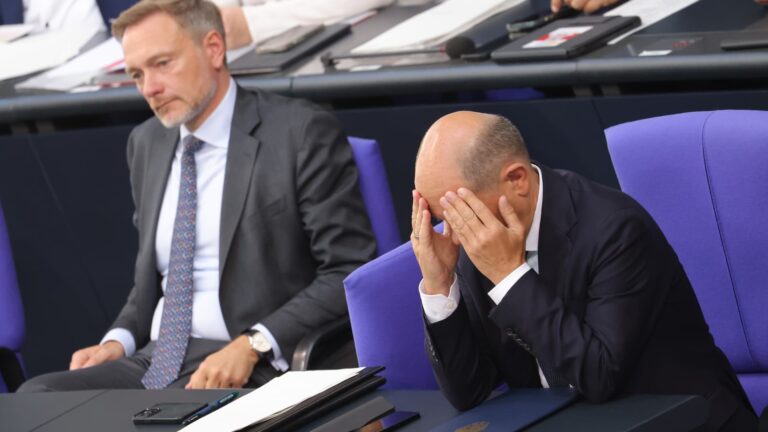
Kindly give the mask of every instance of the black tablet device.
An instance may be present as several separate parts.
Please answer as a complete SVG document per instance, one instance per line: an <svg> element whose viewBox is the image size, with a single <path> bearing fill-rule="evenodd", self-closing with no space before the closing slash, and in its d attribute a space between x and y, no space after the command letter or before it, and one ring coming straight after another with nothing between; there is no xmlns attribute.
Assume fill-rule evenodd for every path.
<svg viewBox="0 0 768 432"><path fill-rule="evenodd" d="M527 35L513 41L492 53L491 57L495 62L538 61L564 59L576 57L602 46L610 39L639 25L641 20L635 16L628 17L616 16L582 16L580 17L557 20Z"/></svg>

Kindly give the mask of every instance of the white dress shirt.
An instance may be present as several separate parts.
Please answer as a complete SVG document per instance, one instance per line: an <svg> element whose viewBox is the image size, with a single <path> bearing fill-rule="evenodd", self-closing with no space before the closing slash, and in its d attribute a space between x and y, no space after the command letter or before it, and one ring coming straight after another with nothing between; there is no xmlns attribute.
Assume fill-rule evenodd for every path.
<svg viewBox="0 0 768 432"><path fill-rule="evenodd" d="M220 222L226 161L236 97L236 84L230 79L227 93L215 110L193 134L205 144L195 154L197 174L197 192L198 204L196 218L196 239L193 269L193 296L191 337L225 341L231 341L222 313L219 296L219 252ZM162 278L161 287L165 293L169 268L173 228L179 196L181 161L183 151L182 140L192 132L182 125L159 216L155 242L157 269ZM102 341L115 340L122 344L127 356L132 355L136 349L134 337L126 329L116 328L107 333ZM272 346L274 355L272 363L275 368L283 371L288 369L287 361L283 358L277 343L267 328L257 323L252 328L264 334ZM150 340L158 340L164 303L163 296L157 305L152 319Z"/></svg>
<svg viewBox="0 0 768 432"><path fill-rule="evenodd" d="M105 30L105 26L99 9L95 0L23 0L24 14L24 23L34 25L34 31L57 30L68 28L91 28Z"/></svg>
<svg viewBox="0 0 768 432"><path fill-rule="evenodd" d="M258 44L293 27L303 25L324 24L328 25L359 14L391 4L394 0L213 0L219 7L242 6L246 20L253 43Z"/></svg>
<svg viewBox="0 0 768 432"><path fill-rule="evenodd" d="M543 180L540 169L536 165L532 165L538 173L539 179L538 197L531 227L526 237L526 261L508 275L489 292L488 296L498 305L504 297L525 274L532 269L538 273L539 269L538 248L543 196ZM426 318L430 324L441 321L449 317L458 307L460 299L460 291L457 278L455 276L447 297L441 294L430 295L425 293L422 280L419 285L419 290ZM550 388L540 367L538 371L543 388Z"/></svg>

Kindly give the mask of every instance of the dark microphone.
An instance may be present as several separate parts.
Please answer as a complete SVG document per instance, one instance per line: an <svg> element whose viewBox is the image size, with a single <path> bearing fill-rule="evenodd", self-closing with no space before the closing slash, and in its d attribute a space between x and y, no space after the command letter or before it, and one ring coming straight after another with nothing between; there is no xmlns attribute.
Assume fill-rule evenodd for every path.
<svg viewBox="0 0 768 432"><path fill-rule="evenodd" d="M532 11L527 2L496 14L492 16L463 33L448 40L445 45L445 52L451 58L459 58L463 55L489 50L500 46L509 41L508 31L506 27L507 23L514 22L532 15Z"/></svg>
<svg viewBox="0 0 768 432"><path fill-rule="evenodd" d="M477 48L474 40L467 36L463 35L459 35L446 41L445 52L450 58L455 59L460 57L465 54L470 54L476 52Z"/></svg>

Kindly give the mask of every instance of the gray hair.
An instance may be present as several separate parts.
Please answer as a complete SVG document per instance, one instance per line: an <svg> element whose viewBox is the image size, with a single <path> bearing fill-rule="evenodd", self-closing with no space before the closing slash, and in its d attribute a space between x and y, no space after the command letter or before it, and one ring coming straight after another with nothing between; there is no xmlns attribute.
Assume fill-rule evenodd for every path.
<svg viewBox="0 0 768 432"><path fill-rule="evenodd" d="M524 140L518 129L507 119L501 116L494 115L488 123L478 134L474 142L468 148L467 152L460 157L459 161L463 176L470 183L470 187L474 190L482 190L492 184L503 165L512 160L517 159L525 161L529 161L529 155Z"/></svg>
<svg viewBox="0 0 768 432"><path fill-rule="evenodd" d="M203 37L212 30L217 32L226 40L223 22L219 8L214 4L205 0L142 0L123 12L112 24L112 34L120 42L126 30L150 16L161 12L170 15L179 25L183 29L193 36L195 42L202 42Z"/></svg>

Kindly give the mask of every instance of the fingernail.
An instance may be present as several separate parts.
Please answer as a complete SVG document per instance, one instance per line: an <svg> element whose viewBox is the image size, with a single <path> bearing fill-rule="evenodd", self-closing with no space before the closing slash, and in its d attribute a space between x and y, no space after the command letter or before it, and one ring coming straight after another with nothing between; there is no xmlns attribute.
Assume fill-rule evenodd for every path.
<svg viewBox="0 0 768 432"><path fill-rule="evenodd" d="M455 201L457 197L455 193L451 191L447 192L446 191L445 197L449 200L447 201L451 202Z"/></svg>
<svg viewBox="0 0 768 432"><path fill-rule="evenodd" d="M441 196L440 201L441 206L446 207L449 205L449 201L445 198L447 197L442 197Z"/></svg>
<svg viewBox="0 0 768 432"><path fill-rule="evenodd" d="M464 197L467 195L467 190L464 188L459 188L458 191L457 190L459 196L463 198Z"/></svg>

